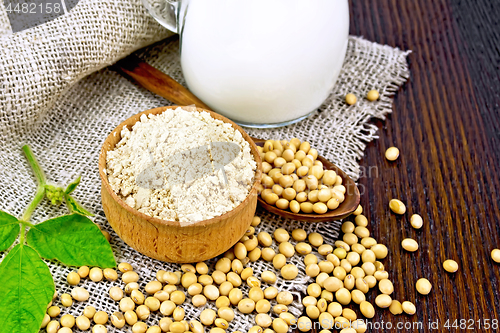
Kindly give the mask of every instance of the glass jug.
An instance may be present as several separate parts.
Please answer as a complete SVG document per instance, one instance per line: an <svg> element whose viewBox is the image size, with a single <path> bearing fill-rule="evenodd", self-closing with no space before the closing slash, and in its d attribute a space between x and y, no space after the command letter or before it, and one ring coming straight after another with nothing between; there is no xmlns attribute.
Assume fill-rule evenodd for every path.
<svg viewBox="0 0 500 333"><path fill-rule="evenodd" d="M290 124L305 118L317 109L329 95L337 79L343 63L348 42L349 14L347 0L184 0L177 1L160 0L143 0L145 7L162 25L180 35L180 57L183 74L189 89L215 111L244 126L255 127L275 127Z"/></svg>

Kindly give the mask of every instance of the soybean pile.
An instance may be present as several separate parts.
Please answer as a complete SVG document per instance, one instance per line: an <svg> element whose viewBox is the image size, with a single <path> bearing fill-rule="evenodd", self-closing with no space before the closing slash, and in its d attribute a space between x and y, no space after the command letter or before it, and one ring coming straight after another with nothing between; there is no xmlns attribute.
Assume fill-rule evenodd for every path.
<svg viewBox="0 0 500 333"><path fill-rule="evenodd" d="M67 275L67 283L73 286L72 293L59 296L59 303L63 309L56 305L49 306L42 326L48 333L71 332L75 328L83 331L90 330L95 333L107 332L109 325L122 329L128 326L133 333L171 332L175 333L194 332L225 333L231 322L238 319L237 315L252 316L254 325L247 331L253 333L285 333L294 328L306 332L319 322L322 333L328 333L338 329L342 333L366 331L366 324L361 319L374 317L376 308L387 309L396 315L404 312L410 315L416 312L416 306L410 301L401 302L391 297L394 288L382 261L388 254L388 248L370 236L367 220L360 205L354 213L355 219L342 224L343 237L332 244L325 243L321 234L315 232L309 233L302 229L295 229L290 232L279 227L271 234L263 231L256 233L255 229L261 222L259 217L254 216L251 226L237 244L218 259L212 268L203 262L181 265L179 271L170 272L161 270L141 289L138 282L140 277L131 264L125 262L119 263L118 270L83 267ZM119 304L120 311L109 314L89 306L76 318L70 314L60 315L75 302L86 302L89 298L89 292L78 286L84 278L95 282L104 281L122 281L125 287L111 286L108 297ZM293 256L300 256L304 262L305 274L311 278L305 297L300 300L305 309L302 316L294 316L287 307L298 300L288 291L282 291L274 286L279 276L285 280L292 281L297 277L299 268L290 262ZM215 304L215 309L205 308L197 318L187 318L185 308L190 296L190 306L203 307L208 303ZM246 265L259 260L264 260L272 264L276 271L267 270L255 276L253 269ZM154 325L148 326L145 322L153 313L159 313L163 317ZM417 288L422 294L430 292L430 283L417 282ZM379 291L372 305L366 295L371 288ZM358 319L355 307L363 316ZM244 293L246 283L248 291Z"/></svg>
<svg viewBox="0 0 500 333"><path fill-rule="evenodd" d="M332 170L324 170L324 166L318 158L318 151L306 141L302 142L296 138L289 140L266 140L263 147L258 147L259 153L262 160L263 175L259 191L262 199L268 203L284 210L290 209L293 213L309 213L324 214L329 211L337 209L345 199L346 188L342 183L343 179Z"/></svg>
<svg viewBox="0 0 500 333"><path fill-rule="evenodd" d="M402 314L413 315L418 310L412 300L400 300L393 298L394 286L382 261L388 256L388 248L372 237L368 228L369 222L360 204L349 221L344 221L341 227L342 237L331 244L326 243L322 235L316 232L307 233L304 229L297 228L289 232L282 228L275 229L273 233L254 230L262 222L258 216L254 216L252 224L238 243L218 258L213 266L203 262L181 265L178 271L157 270L155 278L147 282L142 290L138 282L141 278L130 263L123 262L118 265L118 270L83 267L67 275L67 283L73 287L71 294L54 295L53 302L63 306L49 304L42 326L49 333L70 333L74 328L95 333L106 333L111 325L119 330L130 326L133 333L157 333L161 332L184 333L225 333L239 316L251 316L254 325L248 329L248 333L286 333L293 329L306 332L319 327L319 333L330 333L335 330L344 333L362 333L367 331L366 319L374 318L376 311L387 309L394 315ZM70 314L62 314L76 302L86 302L90 296L89 291L79 285L84 278L96 282L105 281L120 282L109 289L109 298L118 304L120 311L108 313L88 305L77 318ZM304 296L300 298L286 290L278 290L278 277L286 281L293 281L299 276L299 267L292 263L297 256L303 261L304 273L310 278ZM420 295L428 295L432 289L431 281L421 277L414 286ZM271 263L275 271L265 270L258 274L247 264L260 260ZM389 201L389 209L394 213L400 215L407 213L405 204L396 198ZM402 248L410 253L418 251L418 242L410 237L401 241ZM450 273L458 272L458 262L448 258L443 264L443 268ZM185 309L188 305L203 309L197 318L187 318ZM410 219L411 227L421 229L425 221L417 214L413 214ZM308 144L291 140L290 144L315 155ZM303 314L298 316L289 311L299 301L304 308ZM148 326L146 322L154 312L160 315L158 322ZM495 262L500 262L500 250L496 249L490 254ZM399 154L386 154L389 161L396 160ZM367 296L370 290L376 290L376 297L371 301L373 295ZM331 177L332 184L335 188L336 177ZM288 142L272 141L273 147L275 143L286 144Z"/></svg>

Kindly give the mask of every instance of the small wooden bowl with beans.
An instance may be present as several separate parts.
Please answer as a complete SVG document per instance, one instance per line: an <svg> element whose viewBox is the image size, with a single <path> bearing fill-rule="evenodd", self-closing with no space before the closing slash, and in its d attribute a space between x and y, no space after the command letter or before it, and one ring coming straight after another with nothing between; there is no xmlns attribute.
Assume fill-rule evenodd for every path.
<svg viewBox="0 0 500 333"><path fill-rule="evenodd" d="M260 205L267 210L278 215L295 220L311 222L323 222L342 219L353 213L359 205L360 193L354 181L343 171L331 162L317 154L317 151L306 142L301 142L297 139L293 139L289 142L284 140L263 140L254 138L263 162L263 171L262 184L258 200Z"/></svg>

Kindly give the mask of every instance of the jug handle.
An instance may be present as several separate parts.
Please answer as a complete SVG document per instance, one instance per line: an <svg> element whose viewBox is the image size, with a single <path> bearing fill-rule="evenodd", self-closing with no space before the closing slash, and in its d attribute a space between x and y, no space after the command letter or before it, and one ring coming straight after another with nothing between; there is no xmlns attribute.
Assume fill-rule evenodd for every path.
<svg viewBox="0 0 500 333"><path fill-rule="evenodd" d="M143 5L154 18L162 25L169 30L175 33L179 33L178 15L181 5L179 0L166 0L154 1L156 4L160 3L160 6L152 6L152 0L142 0Z"/></svg>

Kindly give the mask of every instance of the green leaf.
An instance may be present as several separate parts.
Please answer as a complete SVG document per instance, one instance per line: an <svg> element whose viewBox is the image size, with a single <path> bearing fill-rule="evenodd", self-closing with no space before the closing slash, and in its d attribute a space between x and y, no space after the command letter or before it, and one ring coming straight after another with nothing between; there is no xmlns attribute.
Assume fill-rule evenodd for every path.
<svg viewBox="0 0 500 333"><path fill-rule="evenodd" d="M19 222L17 218L5 212L0 211L0 251L6 250L13 244L20 232L20 227Z"/></svg>
<svg viewBox="0 0 500 333"><path fill-rule="evenodd" d="M98 266L103 268L114 267L116 264L111 247L97 225L85 216L78 214L72 214L51 219L31 227L27 235L27 242L31 246L44 258L49 259L56 259L69 266Z"/></svg>
<svg viewBox="0 0 500 333"><path fill-rule="evenodd" d="M17 244L3 260L0 266L0 292L2 296L0 299L0 333L34 333L39 331L47 306L52 299L55 289L54 283L49 269L37 253L27 245Z"/></svg>
<svg viewBox="0 0 500 333"><path fill-rule="evenodd" d="M67 194L71 194L76 188L79 184L81 180L81 176L78 177L78 178L69 184L68 185L66 189L65 188L65 193Z"/></svg>
<svg viewBox="0 0 500 333"><path fill-rule="evenodd" d="M87 216L94 216L94 214L88 211L71 196L67 194L64 195L64 196L66 203L68 207L72 213L76 213Z"/></svg>

